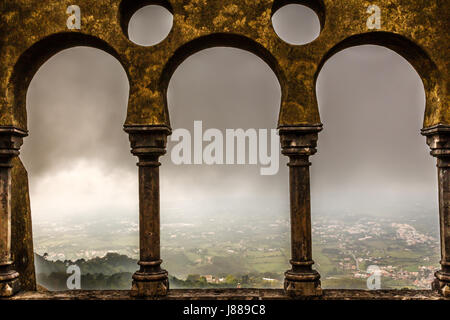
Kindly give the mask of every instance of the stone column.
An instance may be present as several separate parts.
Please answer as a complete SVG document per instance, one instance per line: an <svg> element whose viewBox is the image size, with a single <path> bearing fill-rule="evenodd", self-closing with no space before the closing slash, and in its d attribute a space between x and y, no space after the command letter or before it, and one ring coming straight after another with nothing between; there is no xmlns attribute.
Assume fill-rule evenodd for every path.
<svg viewBox="0 0 450 320"><path fill-rule="evenodd" d="M138 157L139 177L139 209L140 259L138 263L140 268L133 276L133 281L131 293L134 296L163 296L167 294L169 288L168 273L160 267L162 261L160 257L160 212L159 157L165 154L167 137L170 133L170 129L166 127L136 126L124 127L129 136L132 150L131 153Z"/></svg>
<svg viewBox="0 0 450 320"><path fill-rule="evenodd" d="M436 279L433 284L433 288L439 290L445 297L450 297L450 174L450 126L446 125L439 125L423 129L422 133L427 139L427 143L431 150L430 154L437 158L439 198L440 235L441 251L441 270L436 272Z"/></svg>
<svg viewBox="0 0 450 320"><path fill-rule="evenodd" d="M311 126L307 127L285 127L279 129L282 153L289 157L290 212L291 224L291 257L290 264L293 266L291 270L286 271L285 276L284 287L287 294L291 296L317 296L322 294L322 292L319 273L311 268L314 263L312 259L312 242L310 192L310 177L309 168L311 164L308 157L316 153L316 144L321 126Z"/></svg>
<svg viewBox="0 0 450 320"><path fill-rule="evenodd" d="M20 288L19 283L19 273L12 269L13 262L12 260L11 247L11 176L12 162L13 158L19 155L19 150L22 144L23 137L27 136L27 132L10 127L1 127L0 130L0 297L6 297L11 296L18 292Z"/></svg>

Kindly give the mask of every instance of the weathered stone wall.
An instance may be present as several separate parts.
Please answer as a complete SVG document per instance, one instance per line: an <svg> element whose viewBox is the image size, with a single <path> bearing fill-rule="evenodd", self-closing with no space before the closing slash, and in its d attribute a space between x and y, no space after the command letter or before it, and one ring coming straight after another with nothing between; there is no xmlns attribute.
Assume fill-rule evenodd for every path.
<svg viewBox="0 0 450 320"><path fill-rule="evenodd" d="M166 297L161 297L157 298L153 297L148 299L179 300L286 300L293 299L280 289L229 289L211 290L192 289L172 289ZM323 290L323 295L319 297L309 297L310 300L450 300L440 295L436 291L426 290L379 290L375 291L363 290ZM49 292L48 291L34 292L26 292L20 293L9 299L18 300L40 300L44 299L67 300L119 300L142 299L142 298L132 298L129 291L114 291L110 290L104 291L92 291L79 290L75 291Z"/></svg>
<svg viewBox="0 0 450 320"><path fill-rule="evenodd" d="M333 54L348 47L365 44L374 44L388 47L405 57L414 67L422 78L426 94L426 108L424 112L424 127L450 126L450 110L448 106L449 45L448 20L450 13L450 2L446 0L254 0L79 0L17 0L0 2L0 127L27 130L26 95L28 86L37 69L50 57L63 49L78 46L91 46L108 52L120 61L129 78L130 88L126 128L156 127L171 128L167 105L166 92L171 75L181 62L196 51L215 46L231 46L250 51L261 57L274 71L280 81L282 92L279 121L279 127L319 128L320 120L315 90L315 81L322 66ZM22 288L33 291L35 284L31 223L27 176L22 164L16 158L12 174L12 255L16 262L15 268L21 273ZM277 36L271 24L271 17L275 9L286 3L301 3L314 9L321 20L322 30L319 38L306 45L289 45ZM167 38L159 44L149 47L138 46L128 39L127 30L129 19L136 10L148 4L162 4L174 14L173 28ZM74 4L81 8L81 30L69 30L66 25L68 6ZM379 30L368 30L366 23L368 17L367 8L374 3L381 9L381 26Z"/></svg>
<svg viewBox="0 0 450 320"><path fill-rule="evenodd" d="M196 51L213 46L234 46L254 52L263 58L274 70L280 80L282 88L282 101L279 126L306 125L317 125L320 121L315 92L315 79L324 61L334 53L348 47L363 44L377 44L387 46L404 56L417 69L424 83L427 99L424 127L440 124L450 124L450 112L447 106L448 40L447 24L450 5L447 0L378 0L374 1L358 0L303 0L299 1L249 0L174 0L166 1L96 0L59 1L45 0L17 0L0 2L0 40L0 125L26 129L25 97L28 84L37 68L50 56L64 48L81 45L97 47L114 55L122 64L129 77L130 93L126 125L170 125L165 94L170 75L185 58ZM288 44L278 38L271 24L272 5L278 6L282 3L298 2L311 6L322 19L322 31L318 39L306 45L297 46ZM128 20L137 8L153 3L162 3L172 11L174 16L173 28L165 40L152 47L137 46L126 37ZM66 8L75 2L81 9L81 30L68 30ZM375 4L381 8L381 30L368 30L366 23L369 16L366 11L370 4Z"/></svg>
<svg viewBox="0 0 450 320"><path fill-rule="evenodd" d="M12 258L14 262L14 269L20 273L20 281L22 290L32 291L36 289L36 280L34 264L34 259L31 215L29 193L27 172L19 158L17 157L13 159L12 178L12 188L11 209L12 215L11 219L12 223L12 237L11 242Z"/></svg>

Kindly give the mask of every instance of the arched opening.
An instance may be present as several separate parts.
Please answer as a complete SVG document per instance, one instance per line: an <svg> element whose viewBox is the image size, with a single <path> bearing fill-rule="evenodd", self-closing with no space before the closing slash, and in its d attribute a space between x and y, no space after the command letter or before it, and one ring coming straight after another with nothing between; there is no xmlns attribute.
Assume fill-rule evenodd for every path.
<svg viewBox="0 0 450 320"><path fill-rule="evenodd" d="M381 273L381 288L429 288L439 261L439 245L437 187L435 163L420 133L422 127L425 107L432 100L424 94L429 92L430 81L426 81L426 88L412 65L401 56L388 48L369 44L389 44L389 42L369 41L367 45L353 38L353 44L362 46L349 48L352 41L343 44L323 66L316 84L319 107L324 129L319 136L318 153L313 157L312 174L313 249L316 267L321 274L323 288L335 288L372 289L376 267ZM418 56L414 58L412 48L406 56L420 72L426 69ZM398 44L393 40L388 46L402 54L405 48L397 50Z"/></svg>
<svg viewBox="0 0 450 320"><path fill-rule="evenodd" d="M148 46L155 45L163 40L168 34L172 28L173 20L173 9L169 1L165 0L122 0L119 7L119 13L120 23L123 33L134 43L144 46Z"/></svg>
<svg viewBox="0 0 450 320"><path fill-rule="evenodd" d="M321 22L319 17L314 10L304 5L296 3L291 3L280 6L278 10L275 6L276 11L272 15L272 24L275 31L282 40L293 45L303 45L312 42L320 35L321 27Z"/></svg>
<svg viewBox="0 0 450 320"><path fill-rule="evenodd" d="M276 129L281 99L281 87L276 75L264 60L252 53L241 49L225 47L217 41L216 47L198 51L198 46L188 46L169 68L174 71L168 82L168 105L173 133L168 139L167 154L161 158L161 254L164 268L170 272L171 288L184 287L282 287L283 272L288 267L289 253L289 208L286 160L280 155L279 140L271 141L270 129ZM276 172L272 175L261 175L260 169L268 165L249 164L252 151L246 139L245 164L237 164L237 147L233 164L226 164L227 145L226 129L239 129L260 131L266 129L266 151L279 161ZM201 147L204 156L208 147L217 137L206 141L204 134L211 129L216 129L223 138L221 146L220 164L209 164L205 156L201 160L202 164L195 164L195 155ZM192 164L174 164L180 155L178 147L185 137L181 138L179 128L190 134L191 150L188 158ZM262 140L258 137L258 150L264 153ZM194 121L201 121L202 128L194 127ZM203 39L210 48L216 42ZM270 149L276 147L276 156Z"/></svg>
<svg viewBox="0 0 450 320"><path fill-rule="evenodd" d="M63 50L72 48L78 46L85 46L99 49L109 54L122 63L120 58L116 51L108 44L104 41L98 38L80 33L72 32L64 32L51 35L36 43L26 50L20 57L14 67L13 73L10 80L9 86L13 97L13 117L14 126L21 129L27 129L26 102L26 98L28 87L34 75L43 64L54 55Z"/></svg>
<svg viewBox="0 0 450 320"><path fill-rule="evenodd" d="M137 219L138 204L135 160L129 152L128 136L123 132L129 88L126 72L114 56L96 48L76 46L53 55L48 60L38 59L37 72L29 75L30 83L27 92L25 88L29 135L24 141L20 156L28 172L32 215L37 283L51 290L77 289L75 265L80 271L81 289L126 289L130 287L132 273L137 269L136 260L138 252ZM39 44L31 50L35 53L43 52L35 48L42 48ZM24 84L17 83L16 88L24 88ZM30 54L28 59L37 56Z"/></svg>
<svg viewBox="0 0 450 320"><path fill-rule="evenodd" d="M148 5L137 10L131 18L128 24L128 34L131 41L142 46L150 46L155 45L164 40L172 29L173 17L170 10L160 5Z"/></svg>

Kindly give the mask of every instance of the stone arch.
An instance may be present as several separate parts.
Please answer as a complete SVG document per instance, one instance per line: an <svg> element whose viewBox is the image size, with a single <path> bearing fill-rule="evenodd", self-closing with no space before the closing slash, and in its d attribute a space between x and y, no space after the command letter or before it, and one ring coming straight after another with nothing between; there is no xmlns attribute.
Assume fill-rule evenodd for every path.
<svg viewBox="0 0 450 320"><path fill-rule="evenodd" d="M64 50L79 46L96 48L113 56L122 66L129 80L129 75L121 59L115 50L104 41L98 38L80 33L63 32L51 35L34 44L21 55L15 64L8 85L8 101L11 119L8 126L4 126L5 130L13 130L22 137L27 135L27 121L26 98L29 84L40 67L54 55ZM19 157L15 157L12 161L11 180L11 238L11 250L15 268L22 276L21 287L25 290L36 290L36 282L34 260L34 248L33 243L28 175L27 171Z"/></svg>
<svg viewBox="0 0 450 320"><path fill-rule="evenodd" d="M450 110L448 106L448 84L446 70L446 65L442 63L439 56L436 57L436 51L430 51L417 41L412 40L405 36L396 33L379 31L379 32L360 33L348 37L331 47L322 58L314 76L314 87L316 86L319 73L326 62L335 54L347 48L363 45L376 45L388 48L398 54L411 64L422 81L425 93L425 105L422 134L426 136L426 140L431 150L430 154L437 159L438 186L441 254L441 269L435 273L436 279L432 284L432 288L440 291L443 295L448 296L449 292L450 256L450 232L448 227L450 194L448 173L449 163Z"/></svg>
<svg viewBox="0 0 450 320"><path fill-rule="evenodd" d="M163 68L178 49L205 37L217 38L220 33L237 40L244 38L251 39L274 56L287 80L285 85L280 75L282 91L279 126L283 152L290 160L292 235L292 270L287 272L285 286L287 293L294 295L321 295L319 275L311 269L312 259L309 190L309 157L315 153L317 133L321 128L314 88L315 78L324 62L337 51L359 44L380 44L392 49L404 57L416 68L424 83L427 99L423 134L427 136L433 155L438 158L441 220L442 270L437 275L443 293L448 294L450 287L450 234L448 226L449 191L448 174L450 113L447 104L447 35L444 28L448 7L441 1L378 0L378 5L383 13L382 31L366 32L367 1L291 0L244 1L238 0L137 0L78 0L83 13L81 31L66 32L66 2L30 0L0 3L0 47L2 51L0 69L0 169L0 183L2 187L0 213L7 218L0 221L0 235L5 235L0 242L0 249L3 254L0 260L0 295L12 296L18 288L18 273L11 268L10 247L11 240L6 231L11 226L9 205L11 177L10 163L19 151L22 138L26 133L25 97L18 94L24 92L23 87L31 78L32 68L38 66L32 60L71 46L82 45L93 46L113 54L125 67L130 84L129 102L125 129L129 134L133 154L139 158L140 200L143 227L154 228L141 231L141 270L134 275L133 295L166 295L168 288L167 273L160 268L159 247L159 186L158 157L165 153L166 137L170 130L161 82ZM320 36L313 42L302 46L292 46L282 42L271 27L270 18L276 3L296 3L308 5L318 13L323 29ZM140 6L166 3L173 9L174 23L172 31L164 41L151 48L142 48L131 43L124 32L127 15ZM63 44L55 43L54 39L60 39Z"/></svg>
<svg viewBox="0 0 450 320"><path fill-rule="evenodd" d="M8 88L11 93L9 96L9 103L12 108L13 126L26 131L27 127L26 102L26 95L28 87L33 77L39 68L50 58L54 55L63 50L78 46L83 46L95 48L103 51L111 55L118 60L123 67L129 80L129 74L119 54L106 42L96 37L80 33L68 32L53 34L34 44L21 55L14 66L11 77L9 81Z"/></svg>
<svg viewBox="0 0 450 320"><path fill-rule="evenodd" d="M167 100L167 91L171 78L178 66L179 66L190 56L205 49L216 47L231 47L244 50L254 54L263 60L272 70L280 83L281 91L281 102L286 94L287 88L287 82L285 76L276 59L267 49L253 40L244 36L228 33L216 33L210 35L201 37L187 43L179 47L164 67L160 81L160 89L163 94L165 111L167 115L166 119L170 119Z"/></svg>
<svg viewBox="0 0 450 320"><path fill-rule="evenodd" d="M324 65L334 54L351 47L363 45L377 45L385 47L392 50L400 55L408 61L417 72L422 80L424 86L426 97L426 104L424 112L423 128L427 128L440 123L445 123L449 121L448 116L445 110L444 78L440 71L434 62L422 48L410 40L398 34L387 32L370 32L355 35L347 38L334 46L323 56L315 74L314 81L314 86L316 86L318 76Z"/></svg>

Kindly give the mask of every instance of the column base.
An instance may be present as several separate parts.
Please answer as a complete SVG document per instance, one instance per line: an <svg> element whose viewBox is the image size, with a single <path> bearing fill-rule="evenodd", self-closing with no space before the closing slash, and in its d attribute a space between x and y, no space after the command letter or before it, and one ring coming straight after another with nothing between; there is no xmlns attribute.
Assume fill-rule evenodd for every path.
<svg viewBox="0 0 450 320"><path fill-rule="evenodd" d="M10 297L14 295L20 291L19 273L15 271L11 271L5 274L0 274L0 297Z"/></svg>
<svg viewBox="0 0 450 320"><path fill-rule="evenodd" d="M145 273L137 271L133 276L133 279L131 292L131 296L136 297L154 297L167 296L169 288L168 271L162 270L156 273Z"/></svg>
<svg viewBox="0 0 450 320"><path fill-rule="evenodd" d="M437 291L445 297L450 298L450 274L446 273L442 271L437 271L435 274L436 278L434 282L432 284L432 289Z"/></svg>
<svg viewBox="0 0 450 320"><path fill-rule="evenodd" d="M286 272L285 271L284 289L286 292L286 294L292 297L304 297L321 296L323 292L321 287L320 276L318 272L314 270L309 271L311 272L305 273L294 272L290 270Z"/></svg>

